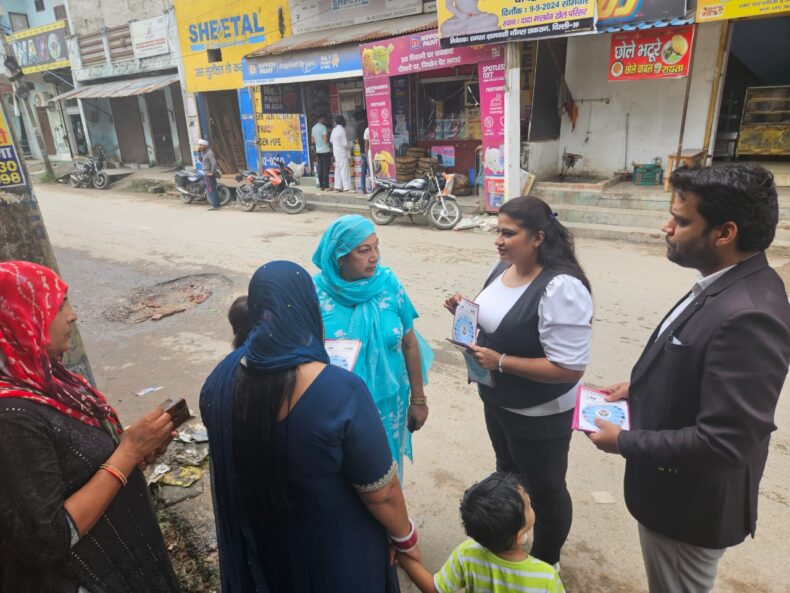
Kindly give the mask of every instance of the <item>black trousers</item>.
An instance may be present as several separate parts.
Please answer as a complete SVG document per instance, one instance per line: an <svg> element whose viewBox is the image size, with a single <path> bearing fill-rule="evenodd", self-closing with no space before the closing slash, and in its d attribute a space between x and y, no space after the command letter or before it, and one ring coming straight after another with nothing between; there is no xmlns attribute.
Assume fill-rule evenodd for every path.
<svg viewBox="0 0 790 593"><path fill-rule="evenodd" d="M536 517L531 555L552 565L559 561L561 549L567 538L572 522L572 503L565 479L567 470L573 410L559 414L541 417L528 417L486 404L484 410L487 429L495 452L497 470L518 475L530 497Z"/></svg>
<svg viewBox="0 0 790 593"><path fill-rule="evenodd" d="M324 189L329 187L329 175L332 155L330 151L326 153L316 153L319 182L319 188Z"/></svg>

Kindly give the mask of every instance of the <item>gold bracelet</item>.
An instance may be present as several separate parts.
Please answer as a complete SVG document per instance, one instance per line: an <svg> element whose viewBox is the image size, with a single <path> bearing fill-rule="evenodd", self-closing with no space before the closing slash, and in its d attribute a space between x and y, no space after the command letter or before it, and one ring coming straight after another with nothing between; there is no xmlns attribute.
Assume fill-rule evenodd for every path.
<svg viewBox="0 0 790 593"><path fill-rule="evenodd" d="M426 396L422 396L420 397L411 397L409 401L410 405L427 405L428 400Z"/></svg>

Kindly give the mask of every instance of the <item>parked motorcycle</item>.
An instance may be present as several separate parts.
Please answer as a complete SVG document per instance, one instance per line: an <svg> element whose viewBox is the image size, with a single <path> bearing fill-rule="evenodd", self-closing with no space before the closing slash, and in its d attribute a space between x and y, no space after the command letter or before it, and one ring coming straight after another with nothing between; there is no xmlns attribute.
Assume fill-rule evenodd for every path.
<svg viewBox="0 0 790 593"><path fill-rule="evenodd" d="M194 169L186 169L175 173L175 188L180 194L181 201L186 204L189 204L196 200L208 200L206 185L203 171ZM231 198L231 192L230 188L223 184L217 182L217 192L221 206L227 205ZM219 169L217 171L217 177L223 175Z"/></svg>
<svg viewBox="0 0 790 593"><path fill-rule="evenodd" d="M257 205L267 204L273 211L277 205L289 214L298 214L307 206L303 191L297 187L297 181L291 169L285 165L282 160L275 159L275 167L266 168L260 176L255 171L242 171L236 176L236 180L240 182L246 178L247 183L238 186L236 196L239 207L246 212L254 210Z"/></svg>
<svg viewBox="0 0 790 593"><path fill-rule="evenodd" d="M97 155L86 158L82 157L73 160L74 170L69 176L69 182L71 186L75 188L92 186L96 189L106 189L109 184L109 176L103 171L105 160L103 150L99 145L96 151Z"/></svg>
<svg viewBox="0 0 790 593"><path fill-rule="evenodd" d="M452 192L455 175L444 173L439 178L431 165L426 177L415 179L403 184L379 179L369 199L371 218L378 225L388 225L398 216L412 216L416 215L427 216L432 225L441 230L448 230L454 228L462 218L461 210Z"/></svg>

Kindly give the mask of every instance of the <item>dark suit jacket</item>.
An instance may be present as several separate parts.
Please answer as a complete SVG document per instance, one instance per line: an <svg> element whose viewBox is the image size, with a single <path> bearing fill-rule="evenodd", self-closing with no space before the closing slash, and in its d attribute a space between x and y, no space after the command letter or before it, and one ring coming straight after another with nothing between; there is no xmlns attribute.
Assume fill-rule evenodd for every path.
<svg viewBox="0 0 790 593"><path fill-rule="evenodd" d="M619 448L626 460L625 497L629 511L643 526L679 541L708 548L722 548L738 544L755 531L759 483L766 463L770 433L775 430L774 413L790 360L790 307L782 280L768 264L764 253L758 253L723 275L699 295L659 337L656 329L631 374L630 398L632 430L620 433Z"/></svg>

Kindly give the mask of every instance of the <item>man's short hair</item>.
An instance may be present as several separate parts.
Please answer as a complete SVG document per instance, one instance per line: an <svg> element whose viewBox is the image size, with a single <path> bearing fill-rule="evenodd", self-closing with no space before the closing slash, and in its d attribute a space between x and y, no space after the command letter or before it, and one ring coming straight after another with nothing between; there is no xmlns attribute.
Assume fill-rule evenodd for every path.
<svg viewBox="0 0 790 593"><path fill-rule="evenodd" d="M492 552L501 553L511 548L518 533L525 525L525 505L518 479L512 474L496 472L480 482L475 484L464 493L460 508L461 519L467 535Z"/></svg>
<svg viewBox="0 0 790 593"><path fill-rule="evenodd" d="M707 167L681 167L672 172L670 180L673 188L679 192L692 192L699 197L698 210L710 228L729 222L734 222L738 227L737 249L742 252L760 251L768 248L773 241L778 220L778 196L772 173L761 166L754 164L709 166Z"/></svg>

